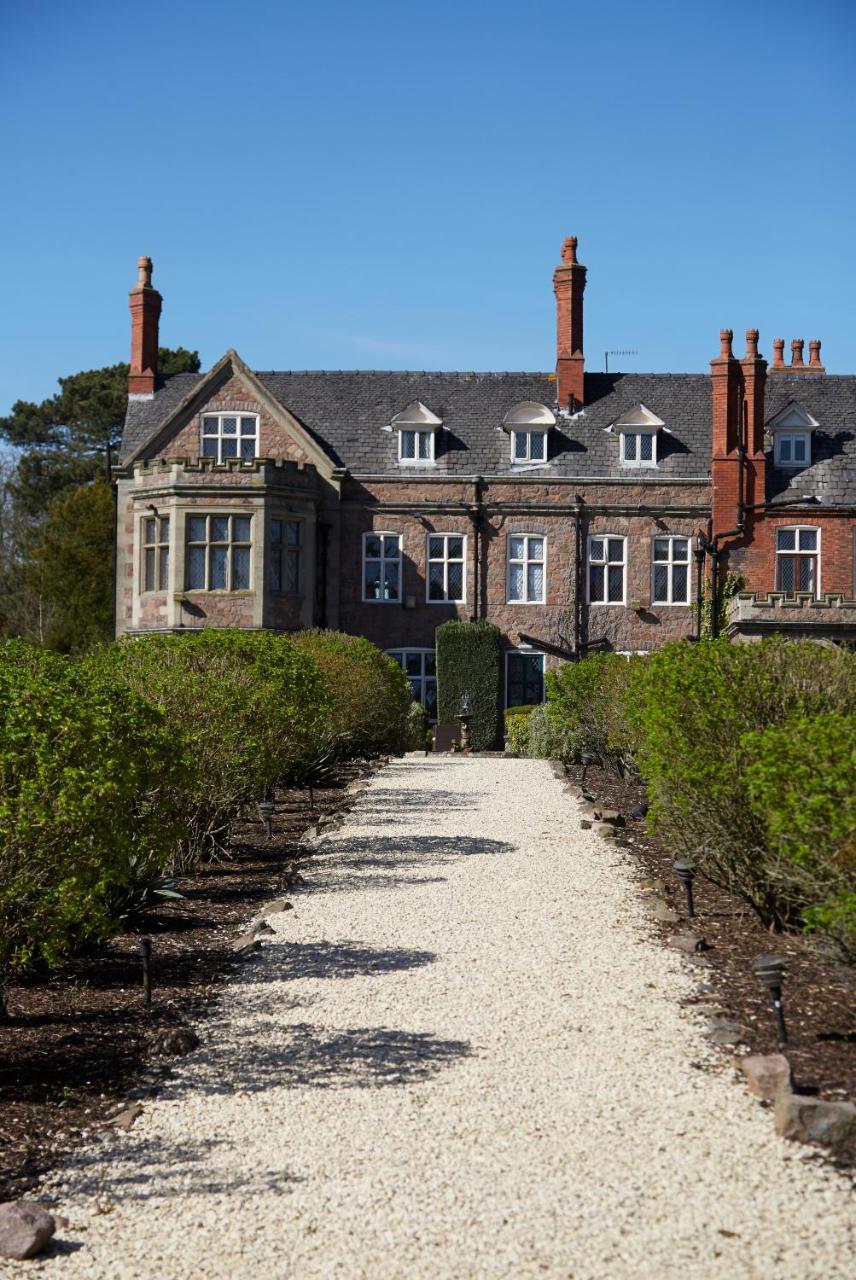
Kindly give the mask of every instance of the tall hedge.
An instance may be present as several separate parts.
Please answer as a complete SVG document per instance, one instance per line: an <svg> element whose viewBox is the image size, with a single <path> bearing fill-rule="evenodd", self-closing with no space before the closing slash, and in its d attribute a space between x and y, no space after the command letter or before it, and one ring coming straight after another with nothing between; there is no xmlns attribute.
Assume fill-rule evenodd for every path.
<svg viewBox="0 0 856 1280"><path fill-rule="evenodd" d="M338 756L344 759L359 757L371 758L386 753L400 753L404 747L407 719L412 700L407 679L399 664L366 639L341 632L314 629L295 634L291 639L298 650L309 655L318 667L330 706L327 727Z"/></svg>
<svg viewBox="0 0 856 1280"><path fill-rule="evenodd" d="M163 713L167 724L188 746L190 772L174 779L165 773L165 784L174 788L176 804L184 816L185 833L176 870L186 870L223 843L230 825L248 805L268 794L277 783L298 781L326 743L330 703L317 667L312 658L283 635L211 628L192 634L139 636L108 647L88 661L106 668Z"/></svg>
<svg viewBox="0 0 856 1280"><path fill-rule="evenodd" d="M35 962L54 963L74 946L102 939L119 929L122 905L138 885L159 876L177 842L181 815L171 802L167 780L183 776L182 748L160 714L106 670L12 641L0 644L0 978Z"/></svg>
<svg viewBox="0 0 856 1280"><path fill-rule="evenodd" d="M464 696L468 697L472 715L470 729L472 745L477 751L496 748L500 734L500 698L502 653L500 629L487 621L461 622L452 620L439 626L435 634L438 696L438 716L441 723L455 723L460 712Z"/></svg>

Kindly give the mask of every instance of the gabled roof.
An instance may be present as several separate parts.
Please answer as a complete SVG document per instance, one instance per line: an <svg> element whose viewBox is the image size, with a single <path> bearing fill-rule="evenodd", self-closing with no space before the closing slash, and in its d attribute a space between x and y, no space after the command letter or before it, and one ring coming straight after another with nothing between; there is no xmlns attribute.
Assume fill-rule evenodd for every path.
<svg viewBox="0 0 856 1280"><path fill-rule="evenodd" d="M357 474L400 474L395 433L382 429L418 401L443 422L438 434L435 473L455 475L512 475L508 435L500 430L510 410L526 402L547 406L558 420L551 432L550 459L538 474L585 478L627 477L618 460L619 439L604 429L642 403L669 426L671 434L662 441L657 464L645 481L656 481L658 476L706 478L710 468L711 401L707 374L586 374L584 410L571 416L557 411L555 374L542 372L529 373L322 371L253 373L240 363L255 384L331 463ZM167 380L150 401L130 402L120 461L126 463L152 449L175 422L201 408L213 370L207 375L181 374Z"/></svg>
<svg viewBox="0 0 856 1280"><path fill-rule="evenodd" d="M798 469L778 468L774 465L772 445L767 456L767 495L773 505L794 504L807 497L819 500L820 506L856 506L856 375L829 375L815 376L778 374L767 381L765 402L766 424L771 431L786 418L789 407L795 405L817 425L812 428L811 466Z"/></svg>

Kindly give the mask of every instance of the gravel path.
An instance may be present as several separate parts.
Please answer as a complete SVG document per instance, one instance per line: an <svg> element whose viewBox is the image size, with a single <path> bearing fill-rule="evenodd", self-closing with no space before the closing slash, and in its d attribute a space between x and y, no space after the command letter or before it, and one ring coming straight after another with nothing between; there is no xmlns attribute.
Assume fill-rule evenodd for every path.
<svg viewBox="0 0 856 1280"><path fill-rule="evenodd" d="M806 1280L853 1275L852 1203L844 1180L774 1135L771 1118L739 1086L703 1037L703 1024L677 1005L700 981L700 972L650 938L628 856L576 825L575 806L543 761L448 758L399 761L378 774L341 831L324 840L293 912L272 918L279 934L230 983L218 1014L201 1029L205 1039L129 1133L112 1134L83 1152L52 1188L67 1219L65 1255L0 1271L94 1280L313 1280L500 1280L547 1276L587 1280Z"/></svg>

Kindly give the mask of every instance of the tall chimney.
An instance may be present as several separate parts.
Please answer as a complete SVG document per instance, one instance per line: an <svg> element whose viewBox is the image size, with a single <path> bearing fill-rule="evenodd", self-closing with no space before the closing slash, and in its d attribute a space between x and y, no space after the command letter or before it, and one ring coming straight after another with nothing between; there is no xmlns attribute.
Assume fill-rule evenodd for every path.
<svg viewBox="0 0 856 1280"><path fill-rule="evenodd" d="M746 352L741 361L743 384L742 390L743 400L742 406L743 442L745 447L744 470L744 515L750 530L753 522L753 506L765 501L766 468L764 444L765 392L767 365L758 350L759 333L757 329L746 330Z"/></svg>
<svg viewBox="0 0 856 1280"><path fill-rule="evenodd" d="M154 392L157 375L159 321L162 302L161 294L151 285L152 260L145 256L138 259L139 278L137 284L130 292L131 330L131 352L128 391L132 396L151 396Z"/></svg>
<svg viewBox="0 0 856 1280"><path fill-rule="evenodd" d="M565 239L562 246L562 260L553 273L553 284L556 301L557 329L557 355L556 359L557 399L560 408L579 407L584 403L583 306L583 297L586 280L586 268L577 261L577 238L572 236Z"/></svg>
<svg viewBox="0 0 856 1280"><path fill-rule="evenodd" d="M743 412L743 370L732 349L733 331L724 328L720 333L720 353L711 363L712 429L712 527L714 534L729 531L738 524L741 477L738 452L741 436L740 426ZM754 362L754 357L750 354L747 359Z"/></svg>

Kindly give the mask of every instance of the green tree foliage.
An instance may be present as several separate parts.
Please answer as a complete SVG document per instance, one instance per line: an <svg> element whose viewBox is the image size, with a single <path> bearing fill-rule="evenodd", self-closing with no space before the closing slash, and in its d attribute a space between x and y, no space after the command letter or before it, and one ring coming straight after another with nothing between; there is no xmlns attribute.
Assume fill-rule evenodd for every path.
<svg viewBox="0 0 856 1280"><path fill-rule="evenodd" d="M116 905L133 892L136 882L166 864L177 836L177 814L170 802L162 779L179 777L182 761L161 715L103 669L76 663L18 641L0 642L0 979L34 962L55 963L73 946L109 936L120 924Z"/></svg>
<svg viewBox="0 0 856 1280"><path fill-rule="evenodd" d="M568 761L578 759L583 752L593 755L604 765L618 771L630 769L632 764L632 746L630 730L623 713L624 690L639 659L629 659L613 653L597 653L577 663L568 663L559 669L548 671L547 682L550 713L556 739L557 755Z"/></svg>
<svg viewBox="0 0 856 1280"><path fill-rule="evenodd" d="M120 442L127 404L128 364L121 363L100 369L85 371L59 379L60 392L40 403L17 401L8 416L0 418L0 438L21 451L15 486L18 498L27 514L43 512L51 498L67 489L89 482L100 472L109 480L109 467ZM164 377L181 372L198 372L200 365L198 353L179 348L174 350L163 348L159 350L159 370Z"/></svg>
<svg viewBox="0 0 856 1280"><path fill-rule="evenodd" d="M286 637L268 633L210 629L183 635L153 635L125 640L102 650L87 661L121 679L138 695L159 709L186 749L188 768L174 779L165 773L164 782L175 808L182 814L185 835L170 871L187 870L224 845L231 823L254 802L270 793L279 781L299 781L324 751L331 708L316 663Z"/></svg>
<svg viewBox="0 0 856 1280"><path fill-rule="evenodd" d="M388 753L399 753L403 750L408 711L411 704L410 690L404 673L399 665L366 639L341 632L312 629L290 637L298 649L309 656L318 667L330 706L328 731L339 758L372 757Z"/></svg>
<svg viewBox="0 0 856 1280"><path fill-rule="evenodd" d="M35 543L30 561L22 567L22 573L29 576L40 597L42 625L41 641L49 647L66 652L79 651L113 637L113 566L114 510L112 487L100 476L92 483L59 495L50 502L45 522Z"/></svg>
<svg viewBox="0 0 856 1280"><path fill-rule="evenodd" d="M463 622L452 620L438 627L435 634L438 690L438 714L440 723L455 724L464 698L468 699L472 717L470 728L472 746L479 751L496 748L500 732L500 708L501 634L499 628L487 621Z"/></svg>

